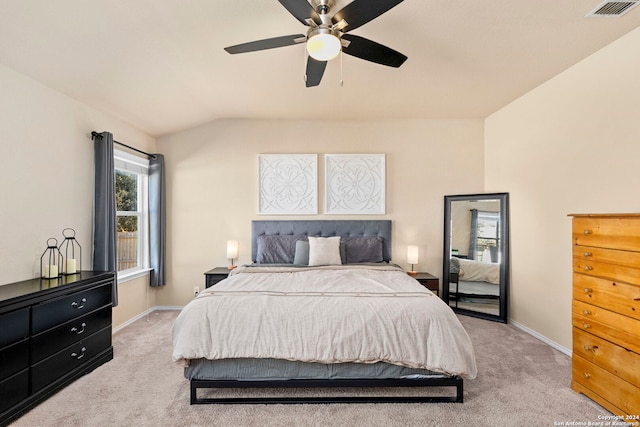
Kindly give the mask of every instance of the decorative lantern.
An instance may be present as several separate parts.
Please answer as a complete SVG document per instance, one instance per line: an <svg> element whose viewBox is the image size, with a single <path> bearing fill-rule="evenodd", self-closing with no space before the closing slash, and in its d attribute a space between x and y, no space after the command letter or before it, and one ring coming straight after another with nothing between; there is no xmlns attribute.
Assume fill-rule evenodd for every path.
<svg viewBox="0 0 640 427"><path fill-rule="evenodd" d="M65 228L62 232L65 239L61 245L60 249L65 261L62 270L61 274L66 275L70 275L79 273L81 268L81 247L75 238L75 230L71 228Z"/></svg>
<svg viewBox="0 0 640 427"><path fill-rule="evenodd" d="M63 257L57 245L58 243L57 239L53 238L49 238L47 241L47 248L41 256L41 277L45 279L56 279L60 277L63 263Z"/></svg>

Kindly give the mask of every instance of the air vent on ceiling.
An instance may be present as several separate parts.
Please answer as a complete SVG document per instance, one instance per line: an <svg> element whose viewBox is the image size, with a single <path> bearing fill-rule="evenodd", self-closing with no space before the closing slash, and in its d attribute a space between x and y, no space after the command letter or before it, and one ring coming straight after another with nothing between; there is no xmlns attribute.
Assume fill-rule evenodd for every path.
<svg viewBox="0 0 640 427"><path fill-rule="evenodd" d="M606 1L600 4L596 7L590 12L585 16L589 17L618 17L624 15L636 6L640 4L640 0L632 0L628 1Z"/></svg>

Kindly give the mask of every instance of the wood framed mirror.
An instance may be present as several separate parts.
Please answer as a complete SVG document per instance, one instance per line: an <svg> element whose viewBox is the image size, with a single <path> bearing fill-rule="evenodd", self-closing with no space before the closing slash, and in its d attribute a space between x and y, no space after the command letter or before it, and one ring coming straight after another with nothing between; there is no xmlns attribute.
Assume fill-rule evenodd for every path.
<svg viewBox="0 0 640 427"><path fill-rule="evenodd" d="M488 194L456 195L444 196L444 205L443 299L457 313L506 323L509 281L509 193L490 193Z"/></svg>

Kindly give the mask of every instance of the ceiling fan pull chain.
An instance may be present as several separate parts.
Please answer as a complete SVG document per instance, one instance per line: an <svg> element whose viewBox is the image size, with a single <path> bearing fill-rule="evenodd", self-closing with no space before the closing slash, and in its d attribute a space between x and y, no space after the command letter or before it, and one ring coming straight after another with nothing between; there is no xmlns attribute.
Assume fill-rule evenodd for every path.
<svg viewBox="0 0 640 427"><path fill-rule="evenodd" d="M341 48L340 53L340 86L343 87L343 82L344 84L343 77L343 53Z"/></svg>
<svg viewBox="0 0 640 427"><path fill-rule="evenodd" d="M303 58L304 58L303 62L304 76L303 75L304 79L305 85L306 83L308 78L307 73L307 69L308 53L306 48L304 49L303 50Z"/></svg>

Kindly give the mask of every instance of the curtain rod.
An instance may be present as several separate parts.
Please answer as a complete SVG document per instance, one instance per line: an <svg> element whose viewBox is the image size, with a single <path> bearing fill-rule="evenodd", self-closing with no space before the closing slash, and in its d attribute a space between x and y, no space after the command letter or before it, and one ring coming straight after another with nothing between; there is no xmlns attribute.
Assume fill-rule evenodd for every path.
<svg viewBox="0 0 640 427"><path fill-rule="evenodd" d="M145 155L155 160L157 158L154 154L150 154L141 150L135 148L115 140L113 142L129 149ZM101 134L95 131L91 132L92 139L97 137L102 138Z"/></svg>

